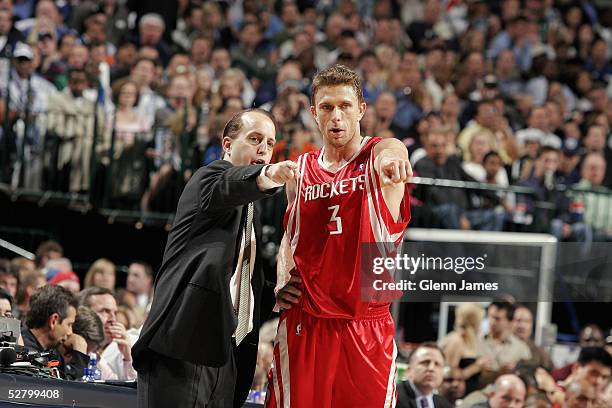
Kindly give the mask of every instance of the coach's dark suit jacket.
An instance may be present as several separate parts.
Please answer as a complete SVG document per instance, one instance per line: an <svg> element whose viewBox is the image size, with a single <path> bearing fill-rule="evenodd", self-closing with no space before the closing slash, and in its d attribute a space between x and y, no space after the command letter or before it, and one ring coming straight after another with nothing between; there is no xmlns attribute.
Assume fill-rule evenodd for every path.
<svg viewBox="0 0 612 408"><path fill-rule="evenodd" d="M398 395L397 396L397 408L418 408L416 400L416 394L411 385L409 381L402 381L397 388ZM435 407L428 407L431 408L453 408L453 405L445 398L439 395L433 394L433 402Z"/></svg>
<svg viewBox="0 0 612 408"><path fill-rule="evenodd" d="M230 296L229 281L235 270L246 214L246 204L263 198L280 190L276 189L261 192L257 186L256 180L264 165L234 166L226 161L220 160L197 170L187 184L180 198L175 219L165 250L162 265L155 279L155 294L150 313L144 325L139 339L132 348L134 368L141 372L147 371L147 364L151 351L170 357L206 366L219 367L226 363L232 350L232 336L237 325ZM253 329L235 351L237 370L236 401L243 402L252 382L256 360L260 316L268 317L274 303L273 279L266 281L263 272L260 253L260 227L255 221L255 231L258 244L252 283L255 302L254 308Z"/></svg>

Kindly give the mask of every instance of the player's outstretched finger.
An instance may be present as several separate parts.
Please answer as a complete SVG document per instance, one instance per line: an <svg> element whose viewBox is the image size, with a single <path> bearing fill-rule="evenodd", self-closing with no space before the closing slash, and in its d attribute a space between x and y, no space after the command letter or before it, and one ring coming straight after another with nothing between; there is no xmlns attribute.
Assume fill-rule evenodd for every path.
<svg viewBox="0 0 612 408"><path fill-rule="evenodd" d="M393 164L393 177L392 181L395 183L400 182L401 180L399 164L397 161L394 161Z"/></svg>
<svg viewBox="0 0 612 408"><path fill-rule="evenodd" d="M407 176L408 179L412 177L413 175L412 167L409 160L406 160L405 164Z"/></svg>
<svg viewBox="0 0 612 408"><path fill-rule="evenodd" d="M400 179L399 181L403 182L407 181L407 174L406 169L405 162L400 162L399 165L399 171Z"/></svg>

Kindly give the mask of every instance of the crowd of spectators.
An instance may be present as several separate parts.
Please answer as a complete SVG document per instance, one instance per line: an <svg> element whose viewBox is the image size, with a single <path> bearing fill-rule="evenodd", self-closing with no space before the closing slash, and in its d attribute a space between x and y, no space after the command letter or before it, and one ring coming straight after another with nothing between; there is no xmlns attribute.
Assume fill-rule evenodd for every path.
<svg viewBox="0 0 612 408"><path fill-rule="evenodd" d="M116 287L117 267L108 259L99 259L92 263L83 279L73 271L71 261L64 256L62 245L54 241L46 241L39 246L34 261L21 257L10 260L0 258L0 316L8 316L20 319L22 323L21 336L15 336L15 341L35 352L54 352L62 378L80 381L91 354L95 352L103 380L135 380L136 373L132 366L131 347L137 339L153 295L153 272L151 266L141 260L129 263L125 288Z"/></svg>
<svg viewBox="0 0 612 408"><path fill-rule="evenodd" d="M578 337L579 354L566 357L563 364L553 362L550 349L538 345L533 341L535 319L532 308L518 303L508 294L491 302L485 309L480 303L462 303L454 310L454 328L437 343L427 342L418 345L400 344L399 363L408 367L398 378L398 407L423 408L477 407L482 408L585 408L603 408L612 405L612 328L601 328L594 324L583 325ZM150 265L135 260L127 267L126 287L118 287L117 267L110 260L102 258L93 262L85 274L75 273L60 244L54 241L40 243L34 261L21 257L0 260L0 316L18 317L22 323L21 334L13 340L37 352L53 352L59 362L58 367L63 378L80 380L92 352L96 354L103 380L133 380L137 376L132 366L131 347L137 340L153 296L154 275ZM272 361L273 345L278 319L271 319L261 327L259 349L253 385L253 390L265 390Z"/></svg>
<svg viewBox="0 0 612 408"><path fill-rule="evenodd" d="M309 110L310 80L315 72L334 63L346 64L361 74L368 109L361 123L363 134L404 140L416 173L420 177L485 182L500 188L517 185L529 188L532 194L416 186L413 194L413 225L449 228L551 232L564 241L612 240L612 217L608 216L612 183L612 82L612 11L604 1L540 0L372 0L292 1L246 0L234 2L193 0L164 2L163 13L155 14L144 4L119 0L56 2L49 0L1 0L0 9L0 122L1 181L14 187L90 194L95 205L121 209L173 212L182 187L195 169L221 157L220 133L229 116L241 108L256 106L270 110L279 125L274 160L293 159L321 144ZM574 187L570 192L558 192L557 185Z"/></svg>

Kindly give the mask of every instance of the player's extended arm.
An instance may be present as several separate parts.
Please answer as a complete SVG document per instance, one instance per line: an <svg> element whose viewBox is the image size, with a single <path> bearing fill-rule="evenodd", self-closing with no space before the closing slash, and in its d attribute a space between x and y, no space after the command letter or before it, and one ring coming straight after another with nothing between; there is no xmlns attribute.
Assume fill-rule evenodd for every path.
<svg viewBox="0 0 612 408"><path fill-rule="evenodd" d="M394 219L397 220L400 212L400 204L404 196L404 183L408 182L412 174L412 168L409 161L407 149L402 142L396 139L386 139L379 142L374 148L374 168L378 175L382 189L383 197Z"/></svg>

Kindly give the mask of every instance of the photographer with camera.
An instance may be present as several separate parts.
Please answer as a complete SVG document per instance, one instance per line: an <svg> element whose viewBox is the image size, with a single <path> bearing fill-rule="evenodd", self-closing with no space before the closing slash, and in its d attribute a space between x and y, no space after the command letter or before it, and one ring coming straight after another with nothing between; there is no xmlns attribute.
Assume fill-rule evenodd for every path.
<svg viewBox="0 0 612 408"><path fill-rule="evenodd" d="M26 325L22 329L22 334L25 345L30 351L43 352L53 351L59 361L58 368L62 377L71 380L81 379L84 370L89 361L87 354L87 343L83 337L72 332L72 326L75 320L78 304L77 300L73 294L63 287L51 285L46 285L31 297L30 309L26 321ZM64 348L72 350L72 360L70 364L66 364L58 349L61 344Z"/></svg>

